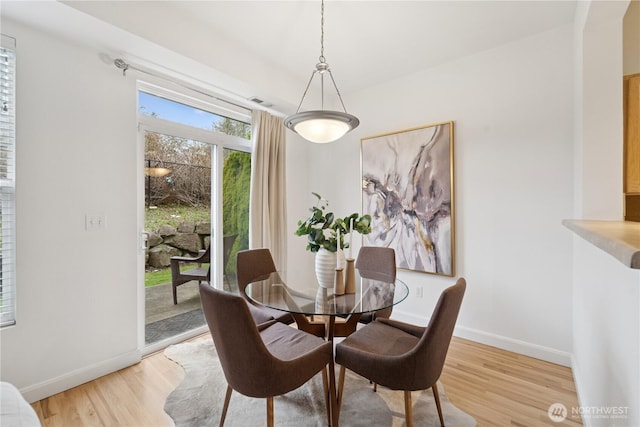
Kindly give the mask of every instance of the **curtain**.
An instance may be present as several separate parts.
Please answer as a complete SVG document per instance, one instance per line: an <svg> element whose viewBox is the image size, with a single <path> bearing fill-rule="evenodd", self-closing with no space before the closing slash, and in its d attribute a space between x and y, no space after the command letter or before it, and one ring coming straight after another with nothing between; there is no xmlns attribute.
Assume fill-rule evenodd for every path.
<svg viewBox="0 0 640 427"><path fill-rule="evenodd" d="M282 118L275 117L264 111L252 111L252 165L250 199L249 248L270 248L277 270L286 270L287 233L285 171L285 129Z"/></svg>

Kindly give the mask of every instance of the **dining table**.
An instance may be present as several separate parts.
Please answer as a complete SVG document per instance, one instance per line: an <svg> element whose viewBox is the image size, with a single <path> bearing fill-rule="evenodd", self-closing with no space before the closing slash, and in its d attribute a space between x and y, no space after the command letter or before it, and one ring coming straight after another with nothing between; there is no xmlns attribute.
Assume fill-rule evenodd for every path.
<svg viewBox="0 0 640 427"><path fill-rule="evenodd" d="M363 314L384 310L400 303L408 297L409 287L397 277L373 271L361 270L356 268L353 288L351 292L335 292L335 287L328 288L320 286L315 278L308 281L300 281L290 282L286 280L286 272L273 272L257 278L247 285L245 289L247 297L255 304L290 313L296 322L298 328L314 335L322 337L332 342L336 336L346 336L355 330L358 322ZM337 397L331 403L331 411L330 418L334 427L338 426ZM334 361L329 368L330 382L335 391L335 374Z"/></svg>
<svg viewBox="0 0 640 427"><path fill-rule="evenodd" d="M245 287L246 294L255 304L290 313L296 321L298 328L332 341L341 323L357 323L361 315L386 309L398 304L406 299L409 293L408 286L399 278L375 272L355 269L355 292L338 294L331 288L320 287L315 278L305 283L289 283L282 272L275 272L256 278Z"/></svg>

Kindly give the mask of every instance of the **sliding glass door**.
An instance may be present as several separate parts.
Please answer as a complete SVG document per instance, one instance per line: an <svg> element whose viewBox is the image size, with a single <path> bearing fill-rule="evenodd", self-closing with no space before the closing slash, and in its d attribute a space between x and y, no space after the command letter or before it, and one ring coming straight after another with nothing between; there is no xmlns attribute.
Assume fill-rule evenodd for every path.
<svg viewBox="0 0 640 427"><path fill-rule="evenodd" d="M153 351L206 330L199 297L198 280L175 281L172 272L172 263L182 271L209 271L211 285L230 291L237 291L235 268L236 251L248 248L249 192L251 161L249 138L250 124L147 92L139 91L141 157L143 213L141 220L141 248L144 252L144 310L144 328L145 346L148 351Z"/></svg>

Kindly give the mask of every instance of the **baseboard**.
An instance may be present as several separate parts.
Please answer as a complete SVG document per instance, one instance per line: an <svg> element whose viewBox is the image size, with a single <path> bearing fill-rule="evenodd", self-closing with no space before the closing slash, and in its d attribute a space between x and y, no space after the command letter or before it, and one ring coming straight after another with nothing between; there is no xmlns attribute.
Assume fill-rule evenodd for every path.
<svg viewBox="0 0 640 427"><path fill-rule="evenodd" d="M45 398L93 380L100 377L140 362L142 353L138 350L134 350L105 361L84 367L37 384L19 390L28 402L32 403Z"/></svg>
<svg viewBox="0 0 640 427"><path fill-rule="evenodd" d="M455 336L502 349L568 367L572 367L572 357L571 353L566 352L535 344L474 329L461 326L456 326L454 333ZM398 310L394 310L392 317L399 320L415 324L424 325L428 324L428 319L402 312Z"/></svg>
<svg viewBox="0 0 640 427"><path fill-rule="evenodd" d="M582 381L581 371L574 354L571 358L572 362L572 374L576 389L576 393L578 398L578 404L582 407L582 401L581 396L585 396L587 394L583 394L584 390L584 385ZM589 417L584 417L581 419L583 427L592 427L592 419ZM573 410L569 407L569 411Z"/></svg>

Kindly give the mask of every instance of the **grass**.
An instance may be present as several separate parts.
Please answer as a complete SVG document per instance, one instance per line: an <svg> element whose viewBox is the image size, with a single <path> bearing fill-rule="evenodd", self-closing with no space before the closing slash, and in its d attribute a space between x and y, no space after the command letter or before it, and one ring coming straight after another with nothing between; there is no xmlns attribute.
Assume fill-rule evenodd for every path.
<svg viewBox="0 0 640 427"><path fill-rule="evenodd" d="M145 272L145 287L150 287L167 283L171 283L171 268L166 268L164 269L153 269L155 270ZM195 265L186 264L183 266L181 266L181 271L195 267ZM204 267L208 266L208 264L203 264Z"/></svg>
<svg viewBox="0 0 640 427"><path fill-rule="evenodd" d="M168 206L154 206L145 208L145 229L149 231L154 231L163 225L169 225L175 227L184 222L211 222L210 206L199 206L195 207L175 205Z"/></svg>
<svg viewBox="0 0 640 427"><path fill-rule="evenodd" d="M145 287L150 287L171 282L171 268L166 268L164 269L154 270L145 272Z"/></svg>
<svg viewBox="0 0 640 427"><path fill-rule="evenodd" d="M211 219L209 206L200 206L196 207L173 205L166 206L148 207L145 210L145 230L152 231L158 230L161 225L169 225L175 227L184 222L209 222ZM156 269L145 272L145 287L149 287L171 282L171 271L169 267L164 269ZM184 265L183 269L193 268Z"/></svg>

